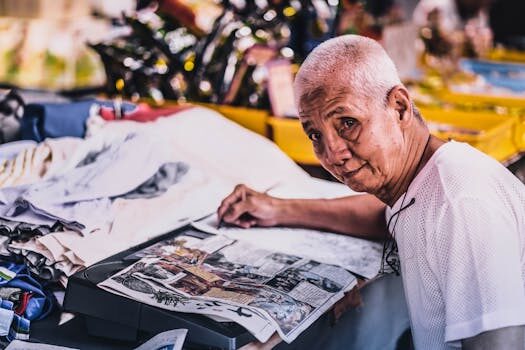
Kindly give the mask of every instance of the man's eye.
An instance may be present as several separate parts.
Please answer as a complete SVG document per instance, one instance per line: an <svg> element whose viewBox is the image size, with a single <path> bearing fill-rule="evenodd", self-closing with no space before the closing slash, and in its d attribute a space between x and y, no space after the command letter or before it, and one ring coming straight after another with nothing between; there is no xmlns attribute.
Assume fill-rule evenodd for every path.
<svg viewBox="0 0 525 350"><path fill-rule="evenodd" d="M320 133L316 132L312 132L308 134L309 139L314 142L320 141L319 140L321 136Z"/></svg>
<svg viewBox="0 0 525 350"><path fill-rule="evenodd" d="M343 128L348 129L355 125L356 121L352 118L346 118L342 120L342 124Z"/></svg>

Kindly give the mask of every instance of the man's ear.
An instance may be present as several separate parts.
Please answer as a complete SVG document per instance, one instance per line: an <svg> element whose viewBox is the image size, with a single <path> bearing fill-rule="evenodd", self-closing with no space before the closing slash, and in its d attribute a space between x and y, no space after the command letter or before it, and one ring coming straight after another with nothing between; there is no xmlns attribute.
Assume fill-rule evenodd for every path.
<svg viewBox="0 0 525 350"><path fill-rule="evenodd" d="M407 124L411 122L413 118L413 114L412 103L411 105L409 94L406 88L402 85L398 85L391 89L388 95L387 101L389 108L396 112L396 117L401 124Z"/></svg>

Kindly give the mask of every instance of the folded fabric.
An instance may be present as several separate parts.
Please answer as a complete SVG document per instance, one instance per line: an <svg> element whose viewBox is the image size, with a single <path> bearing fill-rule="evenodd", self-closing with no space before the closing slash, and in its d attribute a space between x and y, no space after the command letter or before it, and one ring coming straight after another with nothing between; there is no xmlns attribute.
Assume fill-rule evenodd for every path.
<svg viewBox="0 0 525 350"><path fill-rule="evenodd" d="M26 318L16 314L14 314L13 318L7 339L8 341L19 340L29 340L30 324L30 320Z"/></svg>
<svg viewBox="0 0 525 350"><path fill-rule="evenodd" d="M36 237L24 242L13 242L8 245L8 250L11 255L9 259L18 262L22 262L32 274L42 280L50 282L60 282L62 277L68 277L85 266L82 260L77 257L74 253L63 246L51 235L47 236ZM75 236L79 236L78 232L68 231L63 231L59 234L70 234ZM0 287L0 296L2 291Z"/></svg>
<svg viewBox="0 0 525 350"><path fill-rule="evenodd" d="M14 303L18 302L23 291L19 288L5 287L1 287L0 290L0 299L4 300L8 300Z"/></svg>
<svg viewBox="0 0 525 350"><path fill-rule="evenodd" d="M0 234L6 235L8 239L5 250L9 256L17 261L23 261L31 273L43 280L52 281L60 281L61 277L68 276L77 271L85 265L84 261L76 256L75 252L62 244L56 237L61 237L65 235L80 236L75 232L58 232L64 229L59 223L53 227L33 225L4 220L0 222ZM174 184L178 183L189 170L186 164L179 162L174 162L163 164L152 177L132 191L118 197L120 201L133 201L149 199L161 196L171 188ZM112 241L108 240L107 245L111 245ZM189 184L187 183L182 186L187 188ZM79 241L80 245L86 242ZM56 232L58 236L51 234Z"/></svg>
<svg viewBox="0 0 525 350"><path fill-rule="evenodd" d="M26 183L38 179L40 174L40 170L46 166L46 164L50 159L51 150L47 145L43 144L42 145L23 150L12 159L6 160L1 163L0 182L0 187L8 187Z"/></svg>
<svg viewBox="0 0 525 350"><path fill-rule="evenodd" d="M91 99L83 101L66 103L34 103L26 105L21 123L21 139L26 140L32 140L40 142L47 138L54 138L66 136L83 137L85 133L85 123L90 115L91 108L113 105L113 101L107 101ZM129 103L124 103L119 106L124 111L130 111L134 109L136 105Z"/></svg>
<svg viewBox="0 0 525 350"><path fill-rule="evenodd" d="M168 158L166 149L160 139L153 139L147 135L129 134L102 140L95 138L86 141L77 154L71 157L62 172L46 180L34 184L0 189L0 217L5 219L45 226L53 226L57 220L69 228L91 232L111 223L111 198L128 194L149 181L161 181L160 186L167 180L173 184L187 171L187 167L173 164L163 168ZM159 170L161 174L155 177Z"/></svg>
<svg viewBox="0 0 525 350"><path fill-rule="evenodd" d="M187 173L189 168L187 164L180 162L173 162L162 165L159 169L151 178L147 180L135 189L123 195L117 197L126 199L151 198L156 197L164 193L173 185L180 181L181 177Z"/></svg>
<svg viewBox="0 0 525 350"><path fill-rule="evenodd" d="M9 304L3 301L0 304L0 337L4 337L8 335L14 316L14 312L12 309L12 304Z"/></svg>
<svg viewBox="0 0 525 350"><path fill-rule="evenodd" d="M0 218L7 219L11 219L37 226L54 226L58 223L69 229L81 231L85 234L89 233L110 225L112 220L112 216L110 211L111 203L111 198L105 198L86 200L78 202L58 204L39 202L35 204L24 198L22 191L21 196L12 201L4 202L0 205Z"/></svg>
<svg viewBox="0 0 525 350"><path fill-rule="evenodd" d="M91 148L84 158L79 159L75 167L67 172L25 188L22 196L17 196L38 206L42 204L53 204L74 203L82 201L108 197L114 197L125 194L134 189L151 178L168 159L163 145L158 140L153 140L146 135L134 134L130 134L123 136L118 136L102 144L92 143L96 146Z"/></svg>
<svg viewBox="0 0 525 350"><path fill-rule="evenodd" d="M153 108L147 104L141 103L133 110L126 110L119 116L113 107L104 106L100 108L99 113L104 120L111 121L127 120L139 122L149 122L154 121L160 117L164 117L171 116L177 113L188 109L192 107L191 105L183 105L164 108Z"/></svg>
<svg viewBox="0 0 525 350"><path fill-rule="evenodd" d="M33 237L38 236L42 236L62 229L63 227L59 222L55 223L55 225L51 226L34 225L28 223L11 221L0 218L0 236L8 237L9 241L15 240L16 241L26 241Z"/></svg>
<svg viewBox="0 0 525 350"><path fill-rule="evenodd" d="M10 241L8 237L2 236L0 234L0 256L6 257L10 257L11 255L11 253L8 248L9 241Z"/></svg>
<svg viewBox="0 0 525 350"><path fill-rule="evenodd" d="M42 280L54 282L58 281L61 274L69 268L62 265L57 265L65 262L57 261L49 250L38 241L38 237L33 237L32 239L26 242L12 242L9 246L8 250L12 253L12 257L18 262L22 261L27 267L30 272Z"/></svg>
<svg viewBox="0 0 525 350"><path fill-rule="evenodd" d="M7 143L0 145L0 162L2 161L9 160L14 158L21 152L27 149L33 148L37 146L37 142L30 140L24 140L20 141L15 141Z"/></svg>
<svg viewBox="0 0 525 350"><path fill-rule="evenodd" d="M9 159L0 160L0 188L9 187L33 183L52 176L57 170L61 168L67 158L74 152L82 140L78 138L67 138L49 139L37 145L34 141L22 141L28 142L27 147L22 149L16 154ZM0 153L4 147L8 147L7 151L12 150L13 152L21 148L17 146L13 147L9 144L0 146ZM36 146L29 146L34 143Z"/></svg>
<svg viewBox="0 0 525 350"><path fill-rule="evenodd" d="M150 123L140 123L124 120L117 122L108 122L97 116L89 117L87 134L95 136L109 132L121 133L138 132L150 132L153 137L163 137L165 141L164 147L172 152L172 158L189 164L191 168L197 168L207 173L214 174L214 177L236 183L244 183L256 189L263 190L277 183L281 184L307 182L311 177L293 161L281 151L277 145L266 138L242 127L238 124L225 118L215 111L198 106L194 107L180 112L173 118L160 118Z"/></svg>

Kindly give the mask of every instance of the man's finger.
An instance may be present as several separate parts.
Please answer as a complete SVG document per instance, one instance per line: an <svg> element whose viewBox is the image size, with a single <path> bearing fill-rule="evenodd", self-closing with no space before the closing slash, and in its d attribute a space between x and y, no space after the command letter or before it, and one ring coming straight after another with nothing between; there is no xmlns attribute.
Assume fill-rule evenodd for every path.
<svg viewBox="0 0 525 350"><path fill-rule="evenodd" d="M251 201L247 200L240 200L235 203L231 204L228 210L223 214L222 218L225 222L232 223L239 219L242 221L246 221L240 217L245 214L249 214L252 208Z"/></svg>
<svg viewBox="0 0 525 350"><path fill-rule="evenodd" d="M237 185L232 193L222 200L217 212L219 219L222 219L226 212L229 211L231 206L236 203L240 201L243 197L244 189L245 185Z"/></svg>
<svg viewBox="0 0 525 350"><path fill-rule="evenodd" d="M254 217L250 214L245 212L234 222L234 224L243 228L249 228L256 225L258 221L258 219Z"/></svg>

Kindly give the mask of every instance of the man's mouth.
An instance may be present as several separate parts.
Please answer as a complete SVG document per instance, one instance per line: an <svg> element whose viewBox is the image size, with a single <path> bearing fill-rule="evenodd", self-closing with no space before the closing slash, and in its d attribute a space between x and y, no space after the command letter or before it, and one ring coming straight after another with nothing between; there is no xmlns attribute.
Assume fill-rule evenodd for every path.
<svg viewBox="0 0 525 350"><path fill-rule="evenodd" d="M343 172L342 175L343 178L346 179L354 177L365 165L366 164L364 164L359 167L353 170Z"/></svg>

